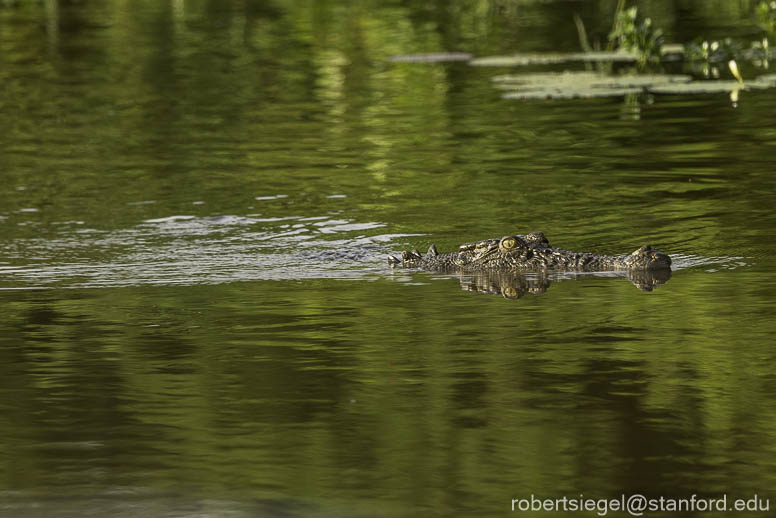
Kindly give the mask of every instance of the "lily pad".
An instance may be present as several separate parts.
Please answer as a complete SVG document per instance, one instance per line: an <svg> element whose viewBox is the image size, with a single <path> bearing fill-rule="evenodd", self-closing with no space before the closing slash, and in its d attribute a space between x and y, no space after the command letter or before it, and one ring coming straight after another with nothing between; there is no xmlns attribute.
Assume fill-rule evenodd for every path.
<svg viewBox="0 0 776 518"><path fill-rule="evenodd" d="M776 74L767 74L759 77L753 83L762 84L767 84L772 86L776 86Z"/></svg>
<svg viewBox="0 0 776 518"><path fill-rule="evenodd" d="M567 62L633 62L637 61L639 56L635 53L623 52L611 52L597 51L595 52L569 53L534 53L516 54L508 56L492 56L472 59L469 63L474 66L494 66L498 67L555 64Z"/></svg>
<svg viewBox="0 0 776 518"><path fill-rule="evenodd" d="M640 94L644 89L635 87L625 88L602 88L582 86L574 88L570 87L564 88L547 88L510 92L501 96L505 99L520 100L564 99L591 98L595 98L617 96L624 96L630 94Z"/></svg>
<svg viewBox="0 0 776 518"><path fill-rule="evenodd" d="M688 83L660 84L656 84L648 87L648 92L656 94L693 94L716 93L727 93L740 90L755 89L764 89L776 86L776 84L758 80L747 82L743 85L737 81L727 81L717 80L715 81L693 81Z"/></svg>
<svg viewBox="0 0 776 518"><path fill-rule="evenodd" d="M583 87L596 88L629 88L634 87L645 88L657 84L687 83L692 80L692 76L682 75L662 75L658 74L626 76L611 76L590 72L573 72L553 73L544 73L495 76L493 80L497 88L509 90L513 89L562 88L579 88Z"/></svg>
<svg viewBox="0 0 776 518"><path fill-rule="evenodd" d="M428 53L405 55L399 55L390 57L387 61L394 62L417 63L433 63L459 61L469 61L472 57L471 53L455 52L442 52L438 53Z"/></svg>
<svg viewBox="0 0 776 518"><path fill-rule="evenodd" d="M565 71L563 72L548 72L525 74L509 74L499 75L492 77L492 81L498 85L538 85L575 84L587 84L606 76L600 73L584 71Z"/></svg>

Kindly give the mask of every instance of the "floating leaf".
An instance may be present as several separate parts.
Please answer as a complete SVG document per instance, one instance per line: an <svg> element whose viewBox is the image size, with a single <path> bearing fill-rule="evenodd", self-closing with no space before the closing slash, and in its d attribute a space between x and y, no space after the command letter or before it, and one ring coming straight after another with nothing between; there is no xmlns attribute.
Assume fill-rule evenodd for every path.
<svg viewBox="0 0 776 518"><path fill-rule="evenodd" d="M638 60L638 54L627 52L608 52L600 51L598 52L566 53L547 53L525 54L517 54L509 56L495 56L476 58L470 61L470 64L474 66L518 66L548 64L554 64L579 61L586 62L634 62Z"/></svg>
<svg viewBox="0 0 776 518"><path fill-rule="evenodd" d="M776 74L769 74L758 77L753 83L774 86L776 86ZM746 83L751 85L751 82Z"/></svg>
<svg viewBox="0 0 776 518"><path fill-rule="evenodd" d="M660 84L656 84L648 87L648 92L656 94L693 94L716 93L728 93L735 90L748 89L762 89L776 86L776 82L769 82L760 79L747 82L743 85L736 81L693 81L688 83Z"/></svg>
<svg viewBox="0 0 776 518"><path fill-rule="evenodd" d="M390 57L387 61L394 62L419 63L433 63L459 61L469 61L473 56L469 53L455 52L446 53L442 52L440 53L429 53L405 55L399 55Z"/></svg>
<svg viewBox="0 0 776 518"><path fill-rule="evenodd" d="M587 98L595 98L615 96L624 96L630 94L638 94L642 92L642 88L608 88L584 87L574 88L548 88L510 92L503 95L502 98L516 100L566 99Z"/></svg>
<svg viewBox="0 0 776 518"><path fill-rule="evenodd" d="M494 76L491 80L498 84L512 84L516 85L537 84L579 83L589 83L606 76L599 73L583 71L576 72L568 71L562 72L549 72L525 74L507 74Z"/></svg>
<svg viewBox="0 0 776 518"><path fill-rule="evenodd" d="M553 88L557 89L586 87L595 88L623 88L638 87L645 88L658 83L686 83L692 80L692 76L682 75L633 75L611 76L590 72L570 72L556 73L550 72L548 73L501 75L493 78L496 87L502 89L522 89Z"/></svg>

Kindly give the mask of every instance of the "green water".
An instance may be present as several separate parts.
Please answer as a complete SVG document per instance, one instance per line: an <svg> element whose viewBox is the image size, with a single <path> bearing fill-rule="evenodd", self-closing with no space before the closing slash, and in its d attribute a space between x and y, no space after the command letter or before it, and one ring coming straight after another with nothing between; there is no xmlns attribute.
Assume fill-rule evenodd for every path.
<svg viewBox="0 0 776 518"><path fill-rule="evenodd" d="M389 63L391 55L436 51L468 51L480 56L517 51L578 51L573 13L580 12L592 38L605 36L616 2L440 2L414 5L407 2L86 1L0 2L0 517L136 516L213 517L358 516L510 516L512 498L655 496L767 497L776 508L776 310L775 90L743 91L735 108L726 95L531 102L501 100L490 78L506 70L469 67L466 63ZM435 243L444 252L466 241L539 230L561 248L619 254L649 243L675 257L673 275L653 291L641 291L626 278L595 275L552 277L538 289L483 293L472 278L389 269L386 253ZM745 3L645 2L639 5L675 40L756 34ZM538 277L511 278L515 286L537 286ZM760 73L742 65L746 78Z"/></svg>

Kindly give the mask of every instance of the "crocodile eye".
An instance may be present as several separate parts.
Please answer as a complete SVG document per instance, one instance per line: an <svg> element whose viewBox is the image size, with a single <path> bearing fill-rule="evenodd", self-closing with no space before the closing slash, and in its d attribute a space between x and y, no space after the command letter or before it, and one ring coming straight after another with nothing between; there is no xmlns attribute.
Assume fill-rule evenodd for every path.
<svg viewBox="0 0 776 518"><path fill-rule="evenodd" d="M500 245L502 248L507 250L515 248L517 244L517 240L514 237L508 236L501 239Z"/></svg>

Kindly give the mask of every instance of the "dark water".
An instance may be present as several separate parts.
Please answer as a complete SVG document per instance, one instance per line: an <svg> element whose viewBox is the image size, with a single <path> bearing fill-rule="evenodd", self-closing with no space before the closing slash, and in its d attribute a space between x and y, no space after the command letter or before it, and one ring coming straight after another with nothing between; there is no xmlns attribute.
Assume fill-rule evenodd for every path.
<svg viewBox="0 0 776 518"><path fill-rule="evenodd" d="M501 101L489 78L504 71L458 64L388 63L390 55L432 51L465 51L480 55L539 50L578 50L572 14L581 12L592 38L606 35L615 3L380 3L195 1L59 2L0 2L0 305L0 516L251 516L508 516L513 498L618 497L621 493L671 497L765 495L776 508L776 378L775 317L776 95L773 90L743 92L736 108L725 95L531 102ZM443 252L470 240L536 230L563 248L616 254L650 243L676 258L672 277L650 292L619 276L526 276L500 280L389 270L385 253L435 243ZM757 34L745 4L640 3L675 40Z"/></svg>

